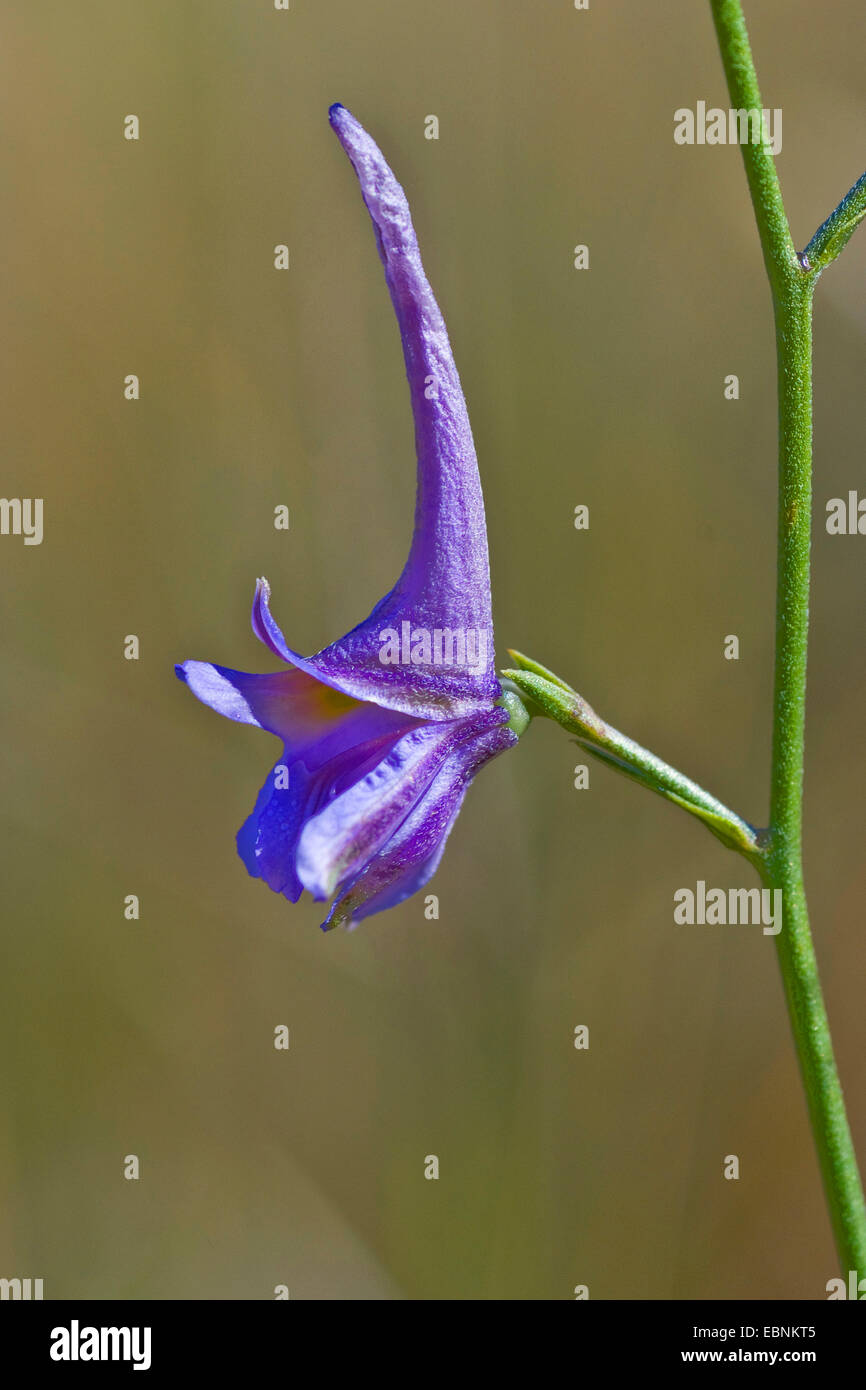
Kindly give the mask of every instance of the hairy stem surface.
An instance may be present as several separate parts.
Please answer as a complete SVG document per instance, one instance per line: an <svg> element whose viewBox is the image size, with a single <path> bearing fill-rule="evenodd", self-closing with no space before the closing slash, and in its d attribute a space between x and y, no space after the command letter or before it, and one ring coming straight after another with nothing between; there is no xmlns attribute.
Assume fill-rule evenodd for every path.
<svg viewBox="0 0 866 1390"><path fill-rule="evenodd" d="M770 149L762 142L741 147L773 299L777 349L779 421L779 494L775 668L769 852L758 866L766 886L783 890L783 928L776 941L787 1004L839 1256L844 1269L866 1276L866 1206L835 1060L808 917L802 865L802 811L810 556L812 438L811 328L813 284L829 257L831 238L827 233L813 259L795 251ZM737 108L763 109L740 0L710 0L732 103ZM858 187L843 230L862 216Z"/></svg>

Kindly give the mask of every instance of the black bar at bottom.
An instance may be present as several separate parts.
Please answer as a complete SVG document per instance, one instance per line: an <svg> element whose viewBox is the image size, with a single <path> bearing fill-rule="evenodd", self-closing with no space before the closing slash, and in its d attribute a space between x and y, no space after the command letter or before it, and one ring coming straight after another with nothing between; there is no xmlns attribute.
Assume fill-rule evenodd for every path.
<svg viewBox="0 0 866 1390"><path fill-rule="evenodd" d="M280 1370L286 1377L339 1373L341 1361L350 1375L413 1374L413 1367L429 1376L439 1362L446 1376L483 1362L486 1378L505 1357L513 1374L521 1374L509 1360L517 1351L531 1357L540 1375L559 1339L572 1370L669 1369L675 1366L810 1366L825 1375L854 1361L865 1335L859 1311L840 1302L575 1302L566 1307L535 1302L471 1303L396 1304L386 1322L381 1302L296 1302L98 1301L3 1302L0 1306L0 1329L5 1365L14 1365L19 1379L33 1370L53 1377L97 1376L107 1368L114 1374L158 1377L163 1373L194 1372L197 1379ZM498 1324L504 1308L507 1322Z"/></svg>

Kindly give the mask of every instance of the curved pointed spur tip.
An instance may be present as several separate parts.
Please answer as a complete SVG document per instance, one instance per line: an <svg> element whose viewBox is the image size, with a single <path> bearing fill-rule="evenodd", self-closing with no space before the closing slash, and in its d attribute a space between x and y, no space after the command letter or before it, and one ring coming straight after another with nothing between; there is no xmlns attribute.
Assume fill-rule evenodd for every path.
<svg viewBox="0 0 866 1390"><path fill-rule="evenodd" d="M369 136L349 109L340 102L336 102L329 107L328 116L330 124L347 150L361 137L365 138L368 143L373 144Z"/></svg>
<svg viewBox="0 0 866 1390"><path fill-rule="evenodd" d="M416 294L423 288L432 297L424 275L406 195L376 142L353 113L339 102L329 108L329 121L353 167L360 183L363 198L373 221L381 254L387 265L388 253L409 254L418 262L412 266L414 290ZM383 243L383 237L387 237L387 248Z"/></svg>

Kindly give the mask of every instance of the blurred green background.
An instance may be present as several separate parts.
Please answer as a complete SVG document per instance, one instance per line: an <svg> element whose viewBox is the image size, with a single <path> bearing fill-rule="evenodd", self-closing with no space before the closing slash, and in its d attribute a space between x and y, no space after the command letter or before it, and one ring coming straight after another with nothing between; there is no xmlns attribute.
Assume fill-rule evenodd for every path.
<svg viewBox="0 0 866 1390"><path fill-rule="evenodd" d="M441 920L426 922L420 897L350 933L320 934L316 904L291 905L248 878L233 845L278 746L203 709L173 678L173 662L193 656L255 671L275 667L248 627L255 576L267 574L289 643L311 652L350 628L394 582L408 550L414 490L412 429L398 336L357 182L326 121L329 103L344 101L377 138L405 188L466 388L486 492L498 644L521 647L571 680L599 711L759 823L767 817L774 575L775 413L771 312L738 149L675 146L675 108L729 104L707 4L448 2L296 0L281 14L266 0L94 0L84 5L4 6L4 495L45 498L44 544L0 538L5 749L2 806L3 955L0 1275L45 1278L45 1297L270 1298L281 1283L298 1299L569 1298L579 1282L596 1298L821 1297L836 1267L770 939L754 928L675 927L672 893L684 885L751 886L751 872L688 817L593 764L589 791L572 788L579 753L553 725L537 725L474 784L434 884ZM866 1155L862 807L864 540L824 534L825 500L863 486L862 385L866 363L865 232L817 289L815 540L807 779L807 872L816 938L855 1135ZM780 178L800 246L864 168L863 5L771 0L746 7L766 106L784 108ZM123 400L126 374L140 375L141 401ZM290 245L291 270L273 269L275 244ZM590 531L573 530L575 504L590 506ZM575 244L590 246L590 270L572 269ZM273 530L277 504L291 507L291 531ZM128 893L141 896L141 921L123 919ZM726 634L740 636L740 661L722 658ZM575 1025L590 1026L590 1051L574 1051ZM740 401L723 399L726 374L740 376ZM279 1023L292 1030L288 1054L272 1047ZM740 1156L739 1182L721 1176L728 1153ZM139 143L122 138L128 113L141 120ZM140 637L140 661L122 659L128 633ZM139 1182L122 1178L128 1153L142 1162ZM436 1153L442 1176L424 1181L424 1155ZM439 141L423 138L426 115L439 116Z"/></svg>

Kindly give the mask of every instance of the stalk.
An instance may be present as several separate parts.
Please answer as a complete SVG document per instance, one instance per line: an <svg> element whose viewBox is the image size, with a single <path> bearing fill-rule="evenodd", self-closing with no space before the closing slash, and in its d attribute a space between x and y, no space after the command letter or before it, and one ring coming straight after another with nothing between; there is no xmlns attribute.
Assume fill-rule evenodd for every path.
<svg viewBox="0 0 866 1390"><path fill-rule="evenodd" d="M766 886L783 890L783 930L775 937L785 995L831 1220L842 1267L866 1276L866 1206L831 1038L808 915L802 860L802 813L809 603L812 454L812 308L814 284L823 267L840 251L863 215L864 185L862 178L800 256L795 250L771 152L763 141L741 147L773 301L776 332L779 434L776 627L769 850L758 866ZM710 0L733 107L763 108L740 0Z"/></svg>

